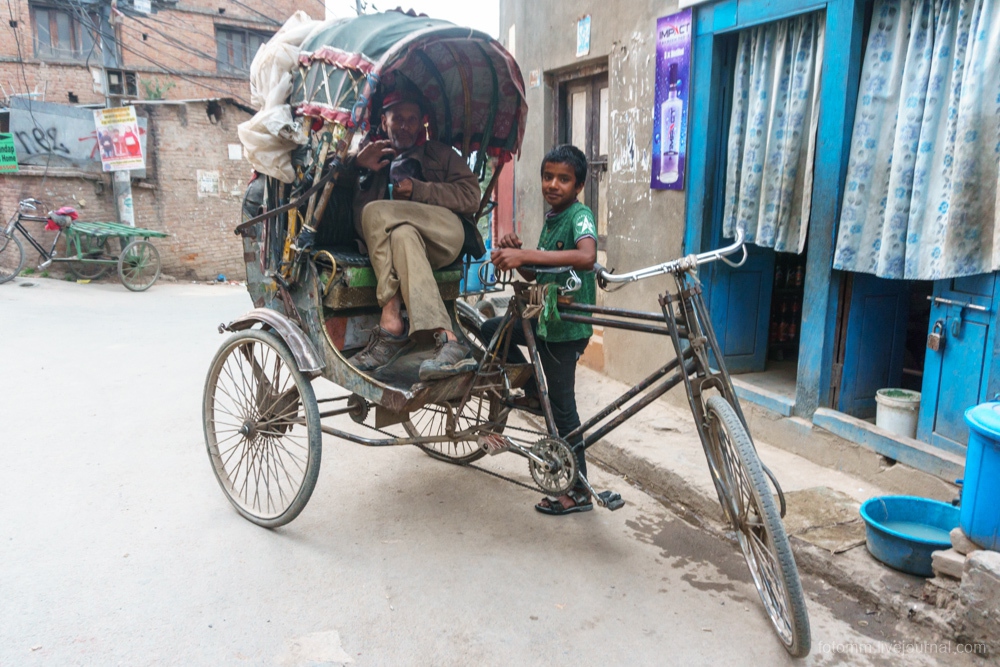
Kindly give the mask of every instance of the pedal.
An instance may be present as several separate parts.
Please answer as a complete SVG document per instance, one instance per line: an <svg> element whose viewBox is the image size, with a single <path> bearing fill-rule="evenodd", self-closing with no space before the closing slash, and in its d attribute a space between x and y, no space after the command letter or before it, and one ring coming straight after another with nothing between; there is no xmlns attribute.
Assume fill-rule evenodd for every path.
<svg viewBox="0 0 1000 667"><path fill-rule="evenodd" d="M510 450L513 445L511 441L506 437L498 434L490 434L477 437L477 442L481 450L492 456Z"/></svg>
<svg viewBox="0 0 1000 667"><path fill-rule="evenodd" d="M625 502L619 494L608 490L598 493L596 497L599 505L613 511L617 510L624 506Z"/></svg>

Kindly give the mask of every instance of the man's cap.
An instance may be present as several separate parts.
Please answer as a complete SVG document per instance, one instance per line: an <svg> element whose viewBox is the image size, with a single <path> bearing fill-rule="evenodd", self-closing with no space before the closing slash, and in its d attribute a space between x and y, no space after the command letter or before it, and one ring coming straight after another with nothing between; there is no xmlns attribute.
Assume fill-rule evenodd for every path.
<svg viewBox="0 0 1000 667"><path fill-rule="evenodd" d="M397 79L397 82L393 89L386 93L382 102L382 109L387 110L394 106L404 103L410 103L415 104L420 108L422 112L426 112L426 100L418 89L410 83L404 79Z"/></svg>

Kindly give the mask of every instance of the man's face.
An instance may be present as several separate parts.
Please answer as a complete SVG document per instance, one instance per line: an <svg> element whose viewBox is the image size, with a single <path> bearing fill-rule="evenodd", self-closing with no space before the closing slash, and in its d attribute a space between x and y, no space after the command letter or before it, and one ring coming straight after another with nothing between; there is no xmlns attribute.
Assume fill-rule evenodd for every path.
<svg viewBox="0 0 1000 667"><path fill-rule="evenodd" d="M393 148L398 152L406 151L415 145L420 134L424 130L420 108L416 103L402 102L392 107L383 115L382 126L388 136Z"/></svg>

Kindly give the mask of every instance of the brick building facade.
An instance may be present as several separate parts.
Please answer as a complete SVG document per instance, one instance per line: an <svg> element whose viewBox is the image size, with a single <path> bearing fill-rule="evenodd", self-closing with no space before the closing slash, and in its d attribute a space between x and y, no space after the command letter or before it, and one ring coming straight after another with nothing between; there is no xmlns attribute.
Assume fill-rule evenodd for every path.
<svg viewBox="0 0 1000 667"><path fill-rule="evenodd" d="M146 148L150 156L145 179L133 179L133 204L137 226L166 231L172 236L155 240L165 273L183 279L212 279L221 273L232 279L243 279L242 247L232 230L239 220L242 196L251 172L247 161L230 157L230 146L239 154L236 126L251 116L242 106L220 100L136 104L137 114L147 120ZM21 166L20 173L0 176L0 216L5 220L17 210L17 202L30 196L41 200L48 210L64 205L76 207L82 220L115 220L115 209L108 175L62 166ZM44 231L41 223L25 223L32 235L48 248L54 233ZM38 265L38 254L26 244L26 268ZM58 264L49 269L58 273Z"/></svg>
<svg viewBox="0 0 1000 667"><path fill-rule="evenodd" d="M229 97L249 104L247 72L256 45L271 34L298 8L319 19L323 16L322 0L273 0L245 3L228 0L184 0L177 2L152 1L157 13L145 15L130 10L131 0L117 0L122 12L111 12L109 0L9 0L15 28L6 21L0 28L0 83L8 95L37 92L50 102L79 104L104 103L103 90L95 82L95 72L101 64L135 76L136 98L145 99L157 96L157 87L167 99ZM119 48L100 49L94 41L106 43L112 36ZM93 34L99 26L105 34L105 40L95 40Z"/></svg>
<svg viewBox="0 0 1000 667"><path fill-rule="evenodd" d="M141 179L133 172L133 205L136 225L169 232L171 237L155 241L166 273L182 279L214 279L219 273L238 280L244 277L241 246L231 230L239 220L242 195L251 171L238 146L237 125L250 117L248 69L255 49L297 8L322 17L322 0L270 0L266 3L238 3L231 0L188 0L169 4L154 0L155 15L142 15L129 10L131 0L118 0L124 15L111 11L109 0L10 0L15 24L0 26L0 83L7 99L35 92L31 99L64 105L104 105L100 65L134 78L136 95L126 95L146 123L146 172ZM37 197L50 209L69 204L78 209L82 220L112 220L116 217L110 177L97 166L70 161L50 149L48 155L36 155L33 164L21 164L19 173L0 176L0 218L7 220L16 210L19 199ZM101 50L88 41L86 16L92 33L98 27L115 38ZM30 231L45 245L51 242L52 233L29 223ZM37 253L28 246L26 267L38 264ZM68 145L86 138L60 137ZM21 160L25 148L15 143ZM0 110L0 126L8 123Z"/></svg>

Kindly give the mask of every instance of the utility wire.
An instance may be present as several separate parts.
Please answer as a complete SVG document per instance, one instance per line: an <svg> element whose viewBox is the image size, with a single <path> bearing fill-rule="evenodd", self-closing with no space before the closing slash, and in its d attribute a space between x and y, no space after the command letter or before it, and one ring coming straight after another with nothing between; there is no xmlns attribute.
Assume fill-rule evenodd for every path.
<svg viewBox="0 0 1000 667"><path fill-rule="evenodd" d="M225 90L197 80L134 49L120 42L117 44L121 49L128 52L168 73L192 84L206 89L221 93L228 97L232 97L249 106L249 102L244 98L231 90ZM93 21L90 17L81 16L92 29L95 28ZM172 57L170 53L165 53L155 48L150 50L167 57Z"/></svg>
<svg viewBox="0 0 1000 667"><path fill-rule="evenodd" d="M21 23L15 19L11 4L11 0L7 0L8 11L10 18L10 26L14 35L22 79L25 86L25 98L27 102L27 111L36 130L45 133L34 114L32 97L26 74L25 60L23 56L18 32L19 28L13 26L16 24L20 27ZM46 154L46 161L42 179L39 189L43 191L48 176L52 155L52 151L48 150Z"/></svg>

